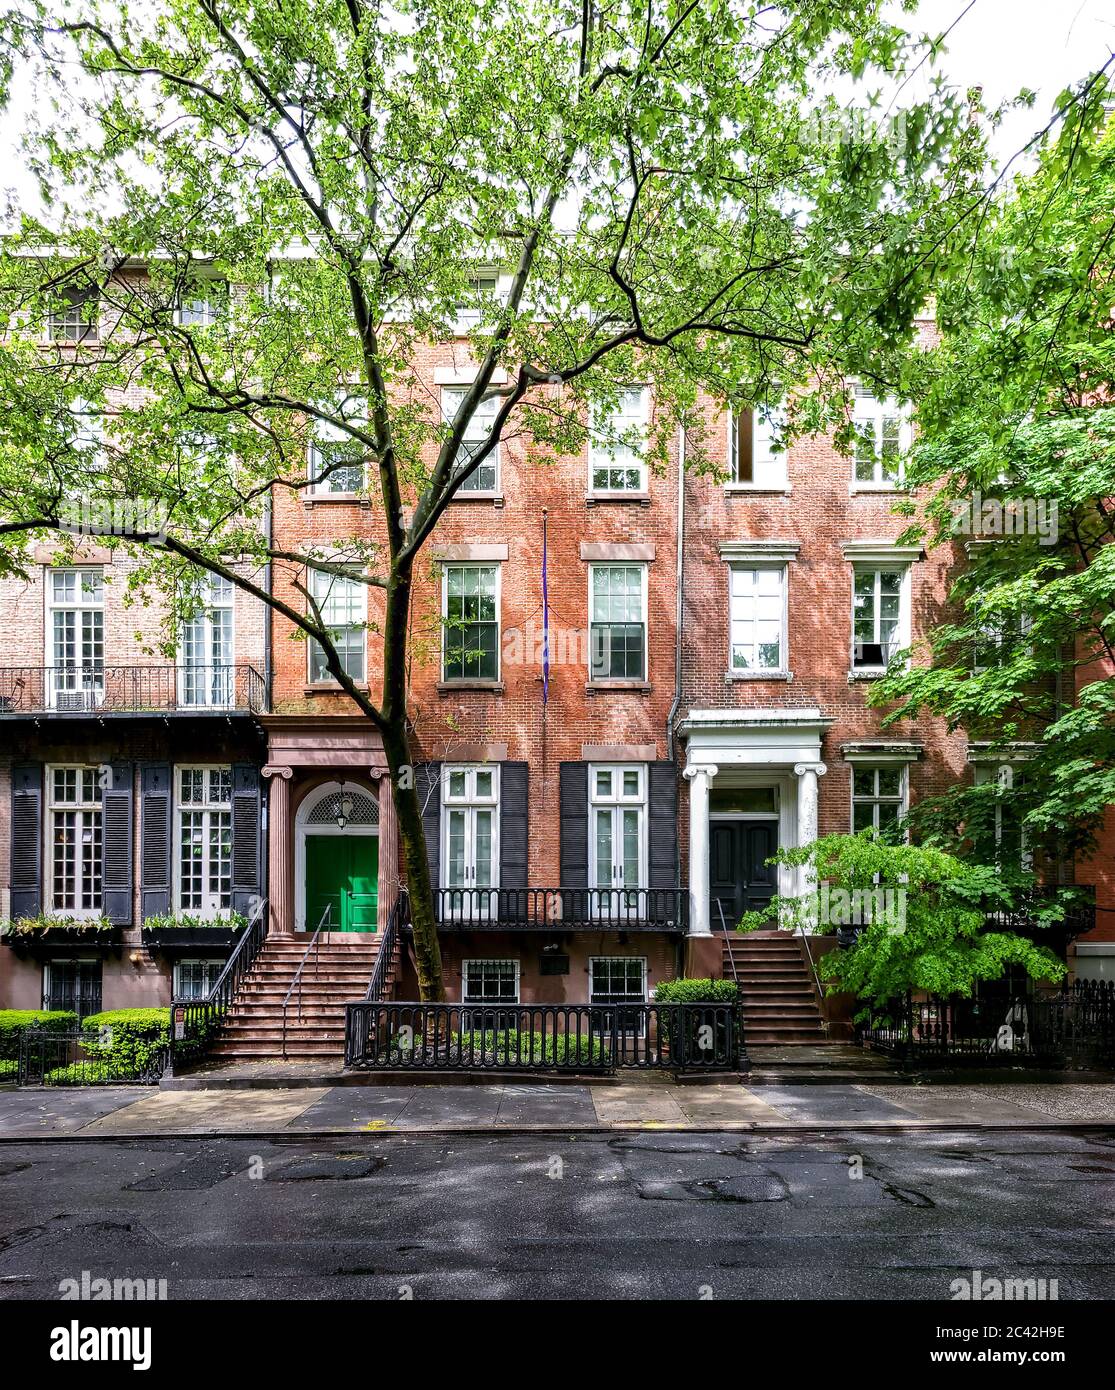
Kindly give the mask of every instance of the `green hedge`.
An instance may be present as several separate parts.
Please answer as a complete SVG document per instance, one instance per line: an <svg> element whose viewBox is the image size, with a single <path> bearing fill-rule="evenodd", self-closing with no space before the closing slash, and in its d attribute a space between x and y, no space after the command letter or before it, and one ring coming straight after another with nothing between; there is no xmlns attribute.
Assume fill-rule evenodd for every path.
<svg viewBox="0 0 1115 1390"><path fill-rule="evenodd" d="M415 1045L454 1063L474 1058L479 1061L507 1063L521 1060L568 1066L601 1066L604 1060L603 1043L598 1036L591 1041L583 1036L559 1034L555 1035L511 1030L489 1031L478 1030L461 1034L455 1033L437 1043L424 1044L419 1035L407 1046L398 1035L391 1039L391 1046L403 1052L412 1051Z"/></svg>
<svg viewBox="0 0 1115 1390"><path fill-rule="evenodd" d="M29 1029L39 1029L54 1032L63 1032L78 1027L78 1017L76 1013L64 1011L22 1010L0 1010L0 1061L18 1061L20 1041L23 1032Z"/></svg>
<svg viewBox="0 0 1115 1390"><path fill-rule="evenodd" d="M88 1057L103 1064L113 1074L141 1075L155 1062L159 1053L168 1046L170 1027L170 1010L166 1008L133 1008L107 1011L87 1017L82 1024L83 1032L89 1035L83 1046Z"/></svg>
<svg viewBox="0 0 1115 1390"><path fill-rule="evenodd" d="M17 1060L11 1059L0 1059L0 1083L17 1077L19 1064Z"/></svg>
<svg viewBox="0 0 1115 1390"><path fill-rule="evenodd" d="M659 983L654 990L654 998L656 1003L736 1003L739 992L734 981L705 978L689 979L684 978Z"/></svg>

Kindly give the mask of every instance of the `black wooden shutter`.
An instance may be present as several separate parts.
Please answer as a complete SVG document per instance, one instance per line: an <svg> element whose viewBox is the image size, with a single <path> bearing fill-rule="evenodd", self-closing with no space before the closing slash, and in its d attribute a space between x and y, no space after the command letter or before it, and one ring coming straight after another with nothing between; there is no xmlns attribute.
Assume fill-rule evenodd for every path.
<svg viewBox="0 0 1115 1390"><path fill-rule="evenodd" d="M500 886L502 890L526 890L528 879L529 768L527 762L505 762L500 764ZM527 913L527 892L502 892L502 915L513 921L525 920Z"/></svg>
<svg viewBox="0 0 1115 1390"><path fill-rule="evenodd" d="M232 764L232 850L231 881L233 910L251 918L261 897L261 782L259 769L251 764Z"/></svg>
<svg viewBox="0 0 1115 1390"><path fill-rule="evenodd" d="M140 770L141 823L140 829L141 905L141 919L169 914L171 905L172 804L172 767L164 763L143 763Z"/></svg>
<svg viewBox="0 0 1115 1390"><path fill-rule="evenodd" d="M415 782L422 819L431 884L436 896L440 883L441 788L440 784L442 764L438 761L417 765L415 769Z"/></svg>
<svg viewBox="0 0 1115 1390"><path fill-rule="evenodd" d="M649 763L648 814L648 888L674 890L677 886L678 844L677 803L677 767L670 760ZM656 895L651 901L651 912L654 920L676 921L678 916L672 895Z"/></svg>
<svg viewBox="0 0 1115 1390"><path fill-rule="evenodd" d="M12 919L37 916L42 909L42 866L43 822L42 818L43 766L37 763L25 763L12 766L10 912Z"/></svg>
<svg viewBox="0 0 1115 1390"><path fill-rule="evenodd" d="M110 764L102 788L102 910L112 923L122 926L131 926L133 914L133 764L128 762Z"/></svg>
<svg viewBox="0 0 1115 1390"><path fill-rule="evenodd" d="M562 888L587 889L588 877L588 764L584 762L561 762L560 767L560 872Z"/></svg>

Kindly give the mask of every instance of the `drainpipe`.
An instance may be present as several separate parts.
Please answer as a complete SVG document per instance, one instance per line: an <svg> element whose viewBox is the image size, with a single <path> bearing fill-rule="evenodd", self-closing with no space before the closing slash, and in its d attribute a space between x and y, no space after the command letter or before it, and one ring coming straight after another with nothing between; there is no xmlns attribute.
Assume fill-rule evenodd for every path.
<svg viewBox="0 0 1115 1390"><path fill-rule="evenodd" d="M666 723L667 747L669 759L674 760L675 754L674 721L680 705L682 696L682 652L684 560L683 541L684 533L686 436L684 416L679 426L678 457L678 492L676 558L675 673L674 695Z"/></svg>
<svg viewBox="0 0 1115 1390"><path fill-rule="evenodd" d="M674 696L666 722L666 743L669 760L674 761L676 756L674 721L680 706L682 694L682 653L684 554L683 545L685 505L685 475L686 441L685 421L683 417L679 424L678 453L678 487L676 553L675 676ZM685 973L686 938L679 938L675 948L675 976L680 979ZM675 886L680 894L681 886L680 845L675 870Z"/></svg>

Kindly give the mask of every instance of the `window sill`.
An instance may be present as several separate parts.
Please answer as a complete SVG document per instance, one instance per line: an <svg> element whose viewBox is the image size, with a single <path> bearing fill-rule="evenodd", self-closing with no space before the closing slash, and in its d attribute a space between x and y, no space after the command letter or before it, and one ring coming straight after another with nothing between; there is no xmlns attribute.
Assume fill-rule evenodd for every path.
<svg viewBox="0 0 1115 1390"><path fill-rule="evenodd" d="M869 681L879 679L885 675L887 667L873 667L855 668L848 671L848 679L849 683L860 681Z"/></svg>
<svg viewBox="0 0 1115 1390"><path fill-rule="evenodd" d="M348 694L347 690L335 681L331 680L319 682L307 682L303 688L303 693L307 695L330 694ZM367 682L354 682L355 688L362 693L367 693L369 689Z"/></svg>
<svg viewBox="0 0 1115 1390"><path fill-rule="evenodd" d="M463 691L470 691L501 694L505 692L505 684L501 681L497 681L465 679L459 680L450 679L439 681L436 688L439 694L445 695Z"/></svg>
<svg viewBox="0 0 1115 1390"><path fill-rule="evenodd" d="M317 505L342 505L370 507L370 499L362 494L354 493L308 493L303 494L303 505L309 509Z"/></svg>
<svg viewBox="0 0 1115 1390"><path fill-rule="evenodd" d="M853 496L858 494L877 495L901 494L910 490L902 483L878 483L854 482L849 485L849 494Z"/></svg>
<svg viewBox="0 0 1115 1390"><path fill-rule="evenodd" d="M738 483L730 482L724 485L725 492L730 496L763 495L775 496L782 495L789 495L792 491L792 485L788 484L777 486L766 486L754 484Z"/></svg>
<svg viewBox="0 0 1115 1390"><path fill-rule="evenodd" d="M600 693L637 693L643 695L649 695L653 688L649 682L638 680L626 680L614 679L612 680L592 680L585 684L585 693L590 696Z"/></svg>
<svg viewBox="0 0 1115 1390"><path fill-rule="evenodd" d="M787 670L737 671L730 670L725 673L725 683L756 681L793 682L793 672Z"/></svg>
<svg viewBox="0 0 1115 1390"><path fill-rule="evenodd" d="M457 503L487 503L501 509L504 505L504 496L501 492L481 491L459 491L450 500L450 505Z"/></svg>
<svg viewBox="0 0 1115 1390"><path fill-rule="evenodd" d="M651 500L649 493L644 491L619 491L617 492L591 492L585 495L586 506L591 506L599 504L620 503L637 504L648 508Z"/></svg>

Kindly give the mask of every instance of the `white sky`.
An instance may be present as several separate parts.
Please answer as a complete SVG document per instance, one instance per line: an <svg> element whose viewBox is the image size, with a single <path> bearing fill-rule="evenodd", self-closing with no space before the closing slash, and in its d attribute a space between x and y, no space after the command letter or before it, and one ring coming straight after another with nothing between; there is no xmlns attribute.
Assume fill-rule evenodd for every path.
<svg viewBox="0 0 1115 1390"><path fill-rule="evenodd" d="M936 67L959 87L982 86L987 108L1027 87L1038 93L1033 110L1016 112L993 139L993 149L999 160L1011 157L1049 119L1058 95L1067 86L1103 64L1115 48L1115 3L1111 0L973 0L923 0L914 14L904 16L899 0L893 0L888 14L912 32L940 34L956 22ZM16 79L12 103L0 124L0 190L13 192L17 202L38 204L32 182L24 169L18 147L21 130L35 102L28 83ZM903 91L902 102L924 95L931 69L927 63Z"/></svg>

